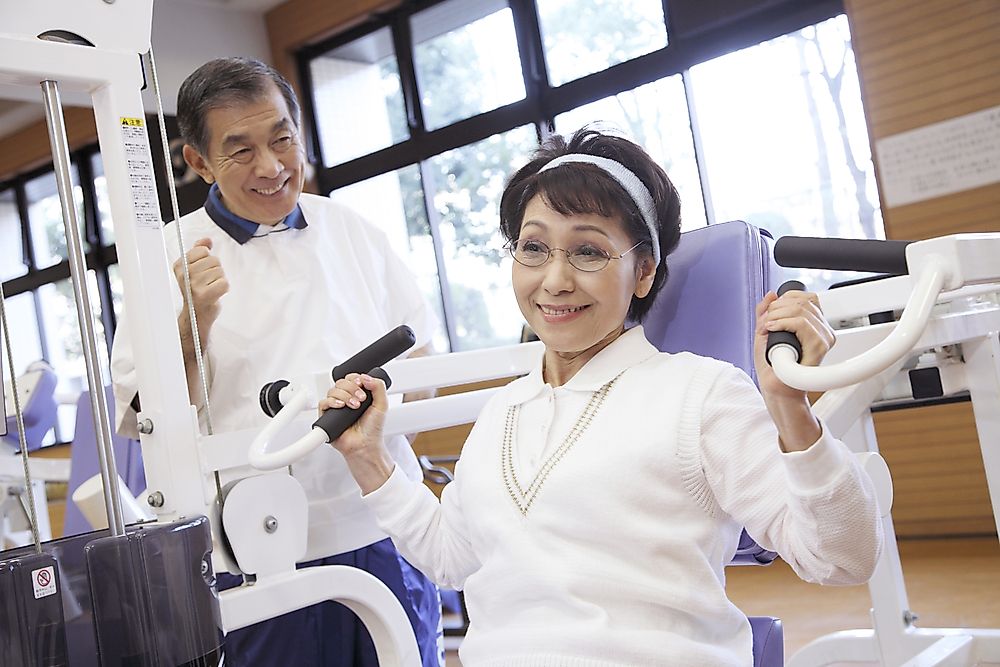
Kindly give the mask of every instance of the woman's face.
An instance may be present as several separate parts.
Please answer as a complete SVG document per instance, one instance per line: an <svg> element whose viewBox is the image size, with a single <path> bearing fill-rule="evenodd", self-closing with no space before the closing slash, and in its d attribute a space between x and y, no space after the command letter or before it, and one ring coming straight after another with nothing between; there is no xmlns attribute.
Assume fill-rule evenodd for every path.
<svg viewBox="0 0 1000 667"><path fill-rule="evenodd" d="M612 259L603 269L593 272L581 271L570 264L566 253L556 250L543 265L534 268L513 262L512 283L519 307L528 324L550 351L562 353L582 353L599 344L623 325L633 296L645 297L651 288L656 269L648 251L642 245L620 259ZM549 248L589 253L595 248L615 258L630 249L635 243L626 232L624 224L618 216L607 218L595 214L565 216L549 208L541 196L537 195L527 203L518 239L539 241Z"/></svg>

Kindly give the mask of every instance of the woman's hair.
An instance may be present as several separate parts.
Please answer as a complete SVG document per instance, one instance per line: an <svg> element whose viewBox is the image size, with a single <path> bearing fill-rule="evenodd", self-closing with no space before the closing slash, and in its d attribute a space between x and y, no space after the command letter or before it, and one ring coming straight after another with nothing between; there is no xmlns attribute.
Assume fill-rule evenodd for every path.
<svg viewBox="0 0 1000 667"><path fill-rule="evenodd" d="M641 322L667 278L666 258L677 246L680 236L680 200L676 189L663 169L638 145L622 137L606 134L584 126L567 141L560 135L551 136L534 154L530 162L515 173L507 182L500 203L500 230L508 242L518 238L526 206L536 195L540 195L548 207L564 216L589 214L607 217L620 216L633 243L645 243L639 249L651 254L652 237L636 203L623 187L603 169L590 163L565 163L555 168L539 172L549 161L566 154L586 154L610 159L621 164L638 177L651 194L655 213L654 224L658 232L661 261L657 268L651 290L645 298L633 297L627 316L632 321Z"/></svg>

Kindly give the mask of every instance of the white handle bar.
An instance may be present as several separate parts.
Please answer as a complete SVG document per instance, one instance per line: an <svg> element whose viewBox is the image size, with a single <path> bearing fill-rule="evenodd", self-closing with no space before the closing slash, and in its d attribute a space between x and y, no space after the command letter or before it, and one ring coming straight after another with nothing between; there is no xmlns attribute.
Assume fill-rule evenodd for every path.
<svg viewBox="0 0 1000 667"><path fill-rule="evenodd" d="M322 429L314 428L306 435L287 446L276 451L268 451L272 439L286 427L310 402L310 392L300 389L296 389L291 392L291 397L271 420L258 434L251 445L248 454L249 463L254 468L260 470L273 470L289 466L315 449L328 441L326 433Z"/></svg>
<svg viewBox="0 0 1000 667"><path fill-rule="evenodd" d="M853 358L838 363L825 366L803 366L797 363L794 350L787 346L778 346L771 350L771 361L775 374L786 385L805 391L825 391L855 384L884 370L908 353L916 343L923 331L946 280L946 263L935 256L924 265L898 322L891 333L875 347Z"/></svg>

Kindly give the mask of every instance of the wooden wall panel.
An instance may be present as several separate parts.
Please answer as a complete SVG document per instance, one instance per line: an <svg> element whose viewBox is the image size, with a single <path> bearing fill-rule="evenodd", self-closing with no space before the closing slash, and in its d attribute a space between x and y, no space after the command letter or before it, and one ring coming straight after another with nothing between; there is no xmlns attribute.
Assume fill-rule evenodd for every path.
<svg viewBox="0 0 1000 667"><path fill-rule="evenodd" d="M0 182L52 161L46 121L41 119L17 132L0 139ZM96 142L97 134L92 108L65 107L64 112L67 135L71 150Z"/></svg>
<svg viewBox="0 0 1000 667"><path fill-rule="evenodd" d="M982 0L845 0L851 29L872 145L885 137L1000 105L1000 1ZM879 442L893 474L896 497L893 511L897 533L904 536L994 533L995 527L970 403L911 409L877 414L875 421ZM883 208L887 238L918 239L963 232L1000 231L1000 184L994 184L903 206Z"/></svg>
<svg viewBox="0 0 1000 667"><path fill-rule="evenodd" d="M1000 69L996 64L1000 55L1000 3L988 0L845 0L861 82L866 113L872 142L894 134L994 106L1000 105ZM892 238L907 238L907 216L885 211L887 233Z"/></svg>

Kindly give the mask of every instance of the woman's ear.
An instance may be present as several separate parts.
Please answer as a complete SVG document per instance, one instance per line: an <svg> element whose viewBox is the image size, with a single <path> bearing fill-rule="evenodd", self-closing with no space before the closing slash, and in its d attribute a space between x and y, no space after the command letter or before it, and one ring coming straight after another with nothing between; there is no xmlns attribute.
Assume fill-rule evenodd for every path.
<svg viewBox="0 0 1000 667"><path fill-rule="evenodd" d="M648 295L652 287L656 273L656 266L651 255L644 254L636 265L636 274L637 280L634 293L636 297L643 298Z"/></svg>

